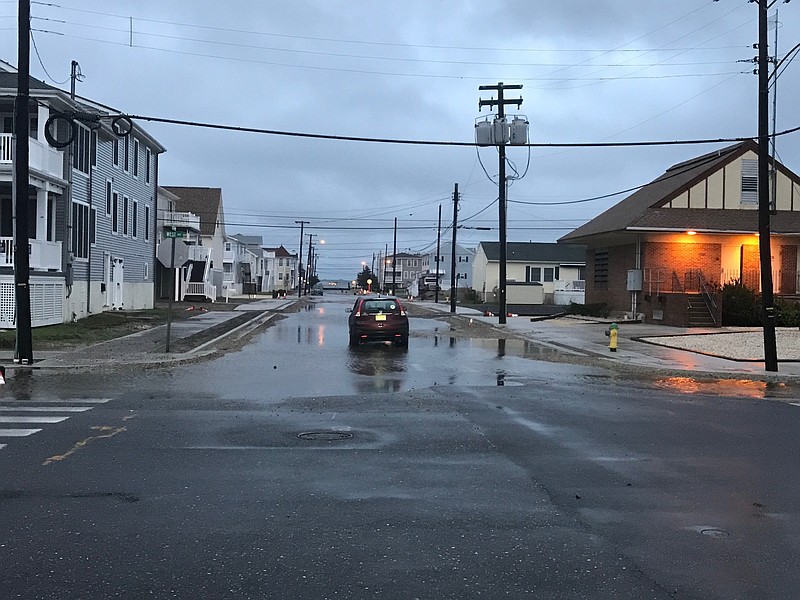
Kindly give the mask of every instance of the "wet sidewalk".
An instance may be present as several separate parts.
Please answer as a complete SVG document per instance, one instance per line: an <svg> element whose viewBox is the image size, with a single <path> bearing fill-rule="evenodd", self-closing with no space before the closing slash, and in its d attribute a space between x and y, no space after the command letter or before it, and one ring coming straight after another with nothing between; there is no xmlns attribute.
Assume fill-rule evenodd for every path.
<svg viewBox="0 0 800 600"><path fill-rule="evenodd" d="M611 321L569 316L550 318L519 316L507 317L506 324L500 325L497 316L486 316L474 309L455 307L458 316L491 325L501 332L507 332L539 344L581 357L601 361L611 366L617 364L655 370L666 370L728 376L742 375L747 377L760 376L767 378L800 377L800 361L779 360L778 373L765 372L763 360L736 360L666 345L659 339L659 344L647 342L648 338L661 338L665 336L703 336L705 341L733 332L743 332L762 339L763 333L759 328L682 328L623 321L618 322L619 327L618 350L611 353L606 332ZM415 302L415 306L435 312L450 313L449 303ZM779 347L778 355L780 360L781 351Z"/></svg>
<svg viewBox="0 0 800 600"><path fill-rule="evenodd" d="M34 351L34 365L21 365L13 363L13 351L0 351L0 361L7 369L22 368L50 369L113 368L136 366L159 366L193 361L215 352L217 346L224 341L240 338L298 302L297 298L276 299L267 298L239 305L233 310L198 311L196 315L189 318L171 321L169 339L170 352L167 352L167 324L85 347L61 351Z"/></svg>

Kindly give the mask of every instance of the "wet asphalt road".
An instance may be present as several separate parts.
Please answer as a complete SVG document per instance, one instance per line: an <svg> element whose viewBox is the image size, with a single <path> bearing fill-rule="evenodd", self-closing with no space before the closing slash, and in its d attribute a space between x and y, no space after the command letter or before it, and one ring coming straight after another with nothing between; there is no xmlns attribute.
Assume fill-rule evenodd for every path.
<svg viewBox="0 0 800 600"><path fill-rule="evenodd" d="M791 598L800 597L800 481L796 469L800 411L782 389L751 382L697 381L685 378L633 379L602 370L540 362L537 347L520 341L450 339L447 324L431 319L413 319L409 351L382 345L348 349L345 322L350 299L324 298L271 327L245 348L213 361L164 371L103 374L19 373L0 392L0 429L41 429L31 435L0 438L2 537L0 541L0 589L4 598L708 598Z"/></svg>

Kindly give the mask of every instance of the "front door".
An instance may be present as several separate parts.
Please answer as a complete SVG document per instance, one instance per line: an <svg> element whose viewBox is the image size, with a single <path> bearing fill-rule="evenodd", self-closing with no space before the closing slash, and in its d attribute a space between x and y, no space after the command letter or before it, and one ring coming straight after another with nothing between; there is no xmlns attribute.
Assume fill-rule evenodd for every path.
<svg viewBox="0 0 800 600"><path fill-rule="evenodd" d="M111 257L111 306L112 310L122 310L124 306L124 259L116 257Z"/></svg>

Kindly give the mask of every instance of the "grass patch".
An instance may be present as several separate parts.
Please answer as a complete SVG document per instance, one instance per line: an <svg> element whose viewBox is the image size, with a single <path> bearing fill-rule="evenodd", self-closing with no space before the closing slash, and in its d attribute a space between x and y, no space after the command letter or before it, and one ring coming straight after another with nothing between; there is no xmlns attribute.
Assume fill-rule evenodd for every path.
<svg viewBox="0 0 800 600"><path fill-rule="evenodd" d="M34 348L45 349L55 349L66 346L70 347L88 345L112 339L154 327L167 321L168 310L157 308L150 310L123 312L109 311L91 315L76 322L33 328L32 337ZM16 344L16 330L0 330L0 349L13 350ZM173 315L174 321L177 315Z"/></svg>

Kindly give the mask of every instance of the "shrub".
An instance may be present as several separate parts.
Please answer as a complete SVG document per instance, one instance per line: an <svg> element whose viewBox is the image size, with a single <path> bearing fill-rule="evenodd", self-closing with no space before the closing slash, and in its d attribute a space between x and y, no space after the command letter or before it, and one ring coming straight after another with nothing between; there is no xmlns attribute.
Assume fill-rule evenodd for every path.
<svg viewBox="0 0 800 600"><path fill-rule="evenodd" d="M727 326L760 326L760 320L759 313L761 304L756 292L739 282L725 284L722 289L722 325Z"/></svg>
<svg viewBox="0 0 800 600"><path fill-rule="evenodd" d="M776 325L782 327L800 327L800 302L793 300L788 300L779 298L775 300L776 310Z"/></svg>

